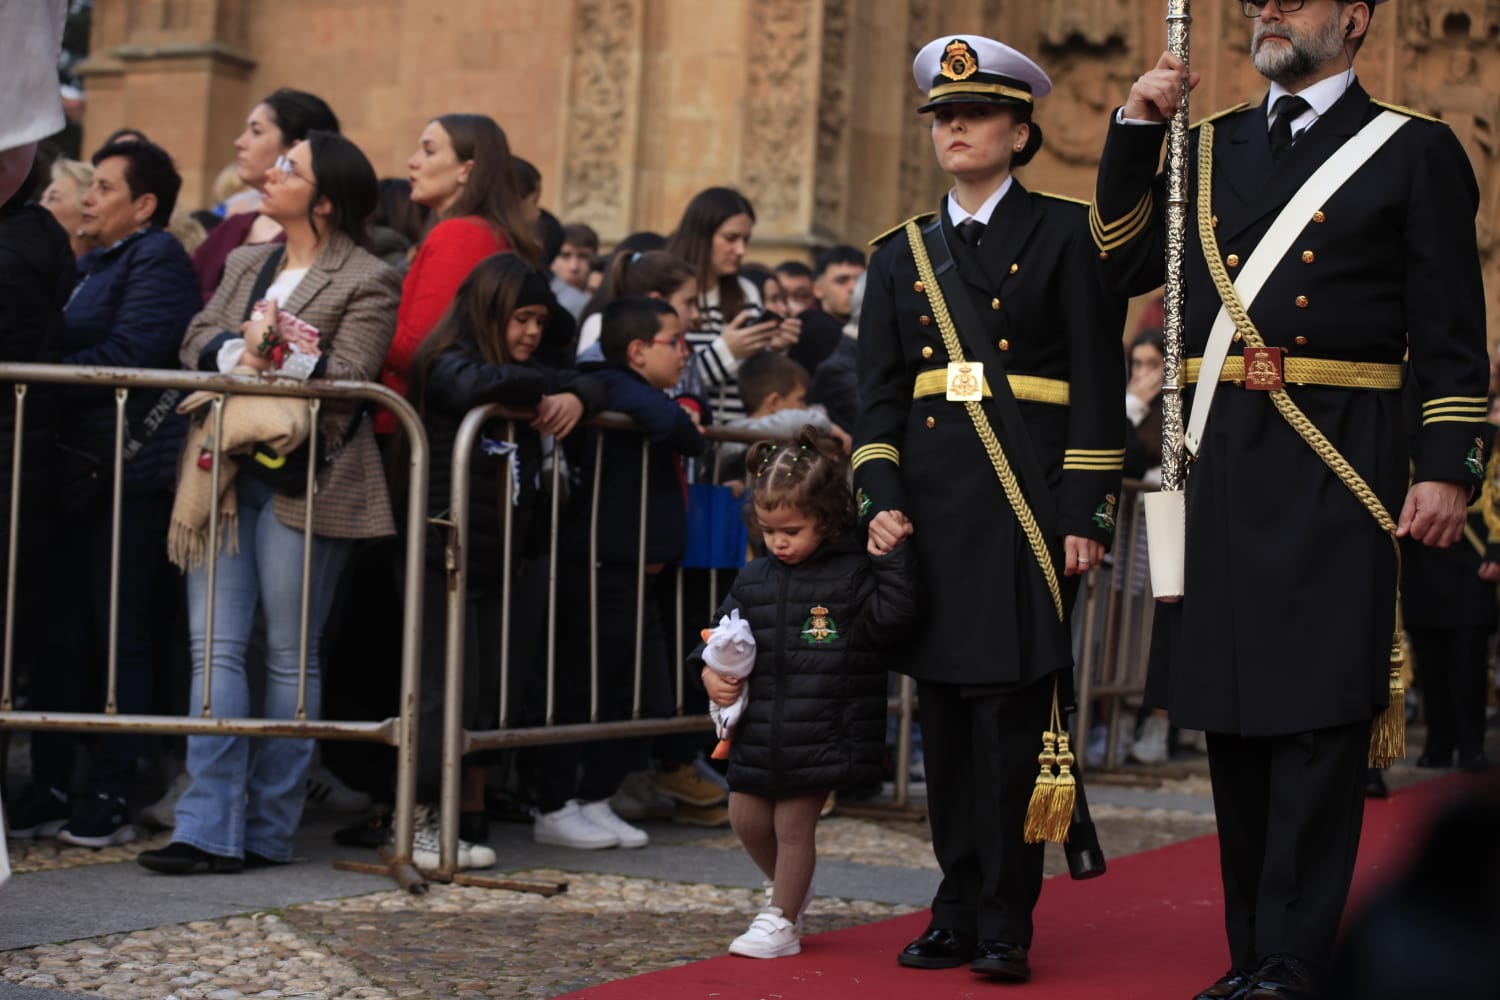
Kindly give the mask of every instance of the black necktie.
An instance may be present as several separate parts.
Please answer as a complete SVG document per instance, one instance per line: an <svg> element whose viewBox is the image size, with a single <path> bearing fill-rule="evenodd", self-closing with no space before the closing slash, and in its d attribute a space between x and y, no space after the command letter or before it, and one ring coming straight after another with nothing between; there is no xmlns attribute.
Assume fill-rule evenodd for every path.
<svg viewBox="0 0 1500 1000"><path fill-rule="evenodd" d="M986 225L976 219L970 218L956 226L957 233L962 241L971 246L978 245Z"/></svg>
<svg viewBox="0 0 1500 1000"><path fill-rule="evenodd" d="M1309 103L1301 97L1288 94L1278 99L1273 108L1275 120L1270 128L1269 135L1270 148L1273 158L1279 158L1292 143L1292 121L1311 108Z"/></svg>

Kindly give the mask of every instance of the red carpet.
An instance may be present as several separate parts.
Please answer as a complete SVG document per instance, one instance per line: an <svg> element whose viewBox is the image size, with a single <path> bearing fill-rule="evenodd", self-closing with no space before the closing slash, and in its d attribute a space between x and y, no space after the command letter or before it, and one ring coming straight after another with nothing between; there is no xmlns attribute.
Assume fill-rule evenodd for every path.
<svg viewBox="0 0 1500 1000"><path fill-rule="evenodd" d="M942 971L908 970L894 961L899 948L926 928L927 912L806 938L800 955L780 960L762 961L726 956L606 984L570 995L575 1000L813 1000L997 997L1008 993L1031 1000L1182 1000L1216 979L1227 967L1216 837L1210 836L1111 861L1107 875L1084 883L1058 877L1047 881L1036 913L1037 939L1031 952L1034 980L1026 987L1006 987L975 975L966 968ZM1399 865L1441 803L1464 787L1462 776L1410 785L1387 800L1367 803L1351 911Z"/></svg>

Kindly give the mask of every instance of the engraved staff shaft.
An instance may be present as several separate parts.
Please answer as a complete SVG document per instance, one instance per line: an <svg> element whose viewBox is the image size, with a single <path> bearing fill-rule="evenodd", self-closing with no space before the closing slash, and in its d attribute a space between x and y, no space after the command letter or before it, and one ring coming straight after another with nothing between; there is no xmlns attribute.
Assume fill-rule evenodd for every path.
<svg viewBox="0 0 1500 1000"><path fill-rule="evenodd" d="M1188 189L1188 148L1189 96L1185 82L1181 102L1169 123L1167 152L1166 255L1164 294L1164 358L1162 452L1162 490L1175 491L1185 488L1185 462L1182 405L1185 301L1184 276ZM1190 0L1168 0L1166 21L1168 26L1168 51L1183 61L1185 73L1189 58Z"/></svg>

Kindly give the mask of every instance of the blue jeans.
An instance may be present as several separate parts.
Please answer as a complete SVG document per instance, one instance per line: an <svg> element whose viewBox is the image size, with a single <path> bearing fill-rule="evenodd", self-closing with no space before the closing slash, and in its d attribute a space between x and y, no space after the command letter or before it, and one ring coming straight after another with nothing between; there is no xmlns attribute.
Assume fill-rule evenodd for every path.
<svg viewBox="0 0 1500 1000"><path fill-rule="evenodd" d="M211 710L219 718L253 718L246 653L258 606L263 612L266 630L264 718L293 719L297 706L300 639L300 601L304 534L279 522L273 510L274 490L259 481L242 475L235 482L238 510L237 553L220 552L217 560ZM261 739L196 735L188 738L187 770L192 781L176 807L174 839L220 856L242 857L247 849L274 861L290 861L304 799L304 781L315 741L289 738ZM320 679L318 655L321 633L342 568L353 550L354 540L313 536L312 543L308 633L307 718L316 720L320 712ZM188 574L188 613L193 668L189 714L196 715L201 707L208 585L206 562Z"/></svg>

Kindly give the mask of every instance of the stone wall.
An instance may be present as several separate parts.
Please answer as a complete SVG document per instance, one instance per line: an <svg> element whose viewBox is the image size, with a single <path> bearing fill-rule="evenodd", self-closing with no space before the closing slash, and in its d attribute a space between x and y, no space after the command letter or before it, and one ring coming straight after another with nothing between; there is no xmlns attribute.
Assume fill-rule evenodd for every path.
<svg viewBox="0 0 1500 1000"><path fill-rule="evenodd" d="M1164 46L1166 0L626 0L446 0L440 5L391 0L96 0L85 144L126 123L143 128L179 158L190 200L203 202L254 99L281 85L311 90L325 97L383 175L400 175L427 118L449 111L482 111L502 122L514 148L544 172L543 201L565 220L589 220L610 241L641 228L668 232L691 194L714 183L741 187L758 208L754 255L771 261L840 239L858 242L933 204L945 186L932 158L908 66L920 45L946 31L981 30L1032 54L1052 75L1057 89L1037 107L1047 146L1019 176L1030 187L1088 198L1108 114ZM1371 94L1448 119L1471 154L1484 194L1479 229L1491 299L1500 294L1495 146L1500 87L1500 0L1392 0L1379 7L1357 68ZM1194 3L1193 62L1205 80L1192 98L1195 117L1264 93L1246 54L1250 25L1231 1ZM1500 301L1491 301L1491 328L1500 333Z"/></svg>

